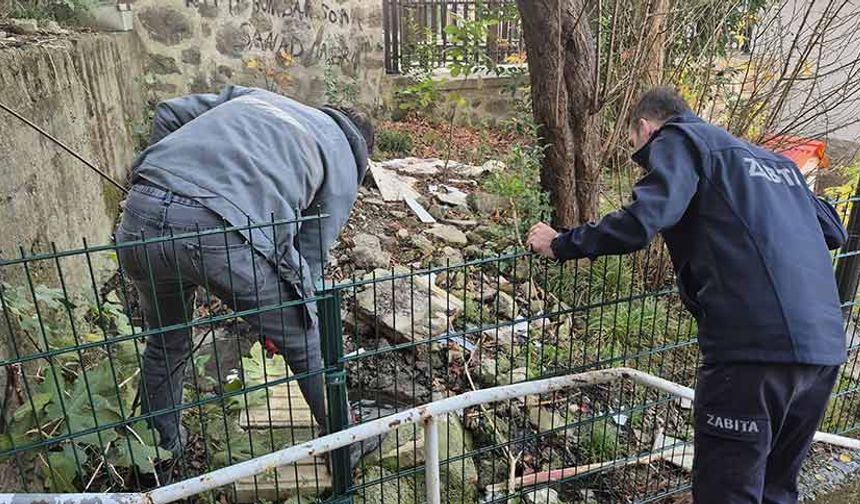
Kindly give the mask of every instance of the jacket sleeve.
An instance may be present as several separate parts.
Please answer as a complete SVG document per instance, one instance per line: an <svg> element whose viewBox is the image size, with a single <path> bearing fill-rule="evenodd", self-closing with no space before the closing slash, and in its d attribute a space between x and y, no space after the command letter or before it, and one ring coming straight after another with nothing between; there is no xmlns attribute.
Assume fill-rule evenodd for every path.
<svg viewBox="0 0 860 504"><path fill-rule="evenodd" d="M816 196L810 190L809 194L816 211L818 221L824 236L827 246L831 251L840 248L847 240L848 234L840 219L837 211L832 205L823 199Z"/></svg>
<svg viewBox="0 0 860 504"><path fill-rule="evenodd" d="M154 144L192 120L215 107L230 100L248 92L249 88L242 88L238 86L227 86L218 94L194 94L163 101L156 106L153 122L152 133L150 139L150 144Z"/></svg>
<svg viewBox="0 0 860 504"><path fill-rule="evenodd" d="M597 223L589 223L557 236L552 243L552 250L559 261L587 257L593 259L599 256L623 254L644 248L658 232L672 227L682 218L697 190L699 178L695 165L701 163L695 147L685 134L673 128L667 128L660 132L649 144L646 165L649 171L633 188L632 201L622 209L606 216Z"/></svg>
<svg viewBox="0 0 860 504"><path fill-rule="evenodd" d="M337 234L337 230L333 233L328 221L329 217L312 218L319 215L329 215L325 204L314 203L311 207L303 216L311 219L302 222L296 240L296 247L309 267L312 280L316 281L321 277L323 267L328 259L329 249Z"/></svg>
<svg viewBox="0 0 860 504"><path fill-rule="evenodd" d="M315 281L321 277L324 265L327 263L330 249L348 219L354 204L357 191L357 184L344 181L342 188L349 188L343 193L335 195L324 192L317 195L309 208L303 215L311 219L302 222L296 241L296 246L309 266L312 277ZM325 216L319 218L311 218L317 215Z"/></svg>

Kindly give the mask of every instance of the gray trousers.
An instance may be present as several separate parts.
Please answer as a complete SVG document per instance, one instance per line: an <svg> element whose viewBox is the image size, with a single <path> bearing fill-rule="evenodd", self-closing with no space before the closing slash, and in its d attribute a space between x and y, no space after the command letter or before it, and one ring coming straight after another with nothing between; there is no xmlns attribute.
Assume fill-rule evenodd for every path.
<svg viewBox="0 0 860 504"><path fill-rule="evenodd" d="M219 298L235 312L275 305L297 298L295 288L280 279L275 268L249 245L237 231L119 249L120 265L140 293L140 304L147 328L152 329L186 323L191 320L197 286L203 287L207 294ZM147 337L140 393L143 413L166 411L153 417L151 422L160 434L162 447L177 453L181 451L180 420L185 363L192 348L192 336L190 328L182 328ZM318 424L325 430L326 415L318 325L301 306L272 310L245 318L259 336L272 340L284 356L294 374L317 373L299 380L299 386ZM207 229L221 228L225 225L220 217L195 201L153 186L137 184L132 187L116 237L117 243L164 236L174 236Z"/></svg>

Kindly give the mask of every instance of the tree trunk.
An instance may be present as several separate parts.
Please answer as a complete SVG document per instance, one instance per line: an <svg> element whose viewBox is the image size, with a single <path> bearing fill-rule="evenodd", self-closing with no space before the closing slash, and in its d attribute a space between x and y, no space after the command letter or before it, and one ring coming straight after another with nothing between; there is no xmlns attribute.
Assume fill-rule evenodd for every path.
<svg viewBox="0 0 860 504"><path fill-rule="evenodd" d="M641 3L642 9L642 17L644 25L644 31L646 38L646 54L644 59L645 69L642 85L645 89L660 85L662 81L667 39L668 19L671 5L669 0L646 0Z"/></svg>
<svg viewBox="0 0 860 504"><path fill-rule="evenodd" d="M588 23L591 14L585 9L587 0L517 0L523 24L523 36L527 49L534 117L540 126L539 134L546 148L541 174L541 185L550 195L550 200L555 210L553 224L558 227L573 227L596 218L598 198L598 147L596 118L593 111L594 103L595 41Z"/></svg>

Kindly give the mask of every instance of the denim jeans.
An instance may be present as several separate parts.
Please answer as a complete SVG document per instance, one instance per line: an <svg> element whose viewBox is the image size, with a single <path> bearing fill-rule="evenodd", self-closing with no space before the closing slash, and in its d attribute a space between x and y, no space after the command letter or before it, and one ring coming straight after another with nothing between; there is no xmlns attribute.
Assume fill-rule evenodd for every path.
<svg viewBox="0 0 860 504"><path fill-rule="evenodd" d="M189 238L165 241L120 249L119 258L121 266L140 294L140 304L146 326L151 329L187 323L191 321L196 291L203 286L207 296L215 296L236 312L275 305L297 298L296 289L280 278L276 269L236 231ZM180 415L185 368L192 346L191 328L182 328L147 337L140 393L143 413L167 410L150 420L159 433L162 447L175 453L181 452ZM299 386L320 428L325 429L326 416L318 326L303 306L296 306L272 310L246 317L255 333L274 342L295 375L317 372L299 381ZM220 217L196 201L150 185L137 184L132 187L116 237L118 243L150 238L181 235L201 230L221 228L226 225Z"/></svg>

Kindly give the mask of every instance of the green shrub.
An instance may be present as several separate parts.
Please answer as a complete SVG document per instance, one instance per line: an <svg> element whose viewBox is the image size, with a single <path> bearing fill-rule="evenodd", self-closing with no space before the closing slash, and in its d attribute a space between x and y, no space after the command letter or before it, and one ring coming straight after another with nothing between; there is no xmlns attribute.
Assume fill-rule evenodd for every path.
<svg viewBox="0 0 860 504"><path fill-rule="evenodd" d="M619 446L619 432L617 427L608 419L601 419L582 427L580 437L579 446L583 451L591 463L611 461L623 456Z"/></svg>
<svg viewBox="0 0 860 504"><path fill-rule="evenodd" d="M25 19L48 20L54 20L60 22L68 22L76 20L78 16L95 5L95 0L21 0L12 2L11 17Z"/></svg>
<svg viewBox="0 0 860 504"><path fill-rule="evenodd" d="M433 111L437 106L441 96L440 81L435 80L430 74L419 77L413 77L413 83L395 91L395 95L398 105L399 110L405 113L415 112L413 113L427 114Z"/></svg>
<svg viewBox="0 0 860 504"><path fill-rule="evenodd" d="M391 154L407 155L412 149L412 140L409 134L401 131L384 129L377 134L377 145L380 151Z"/></svg>

